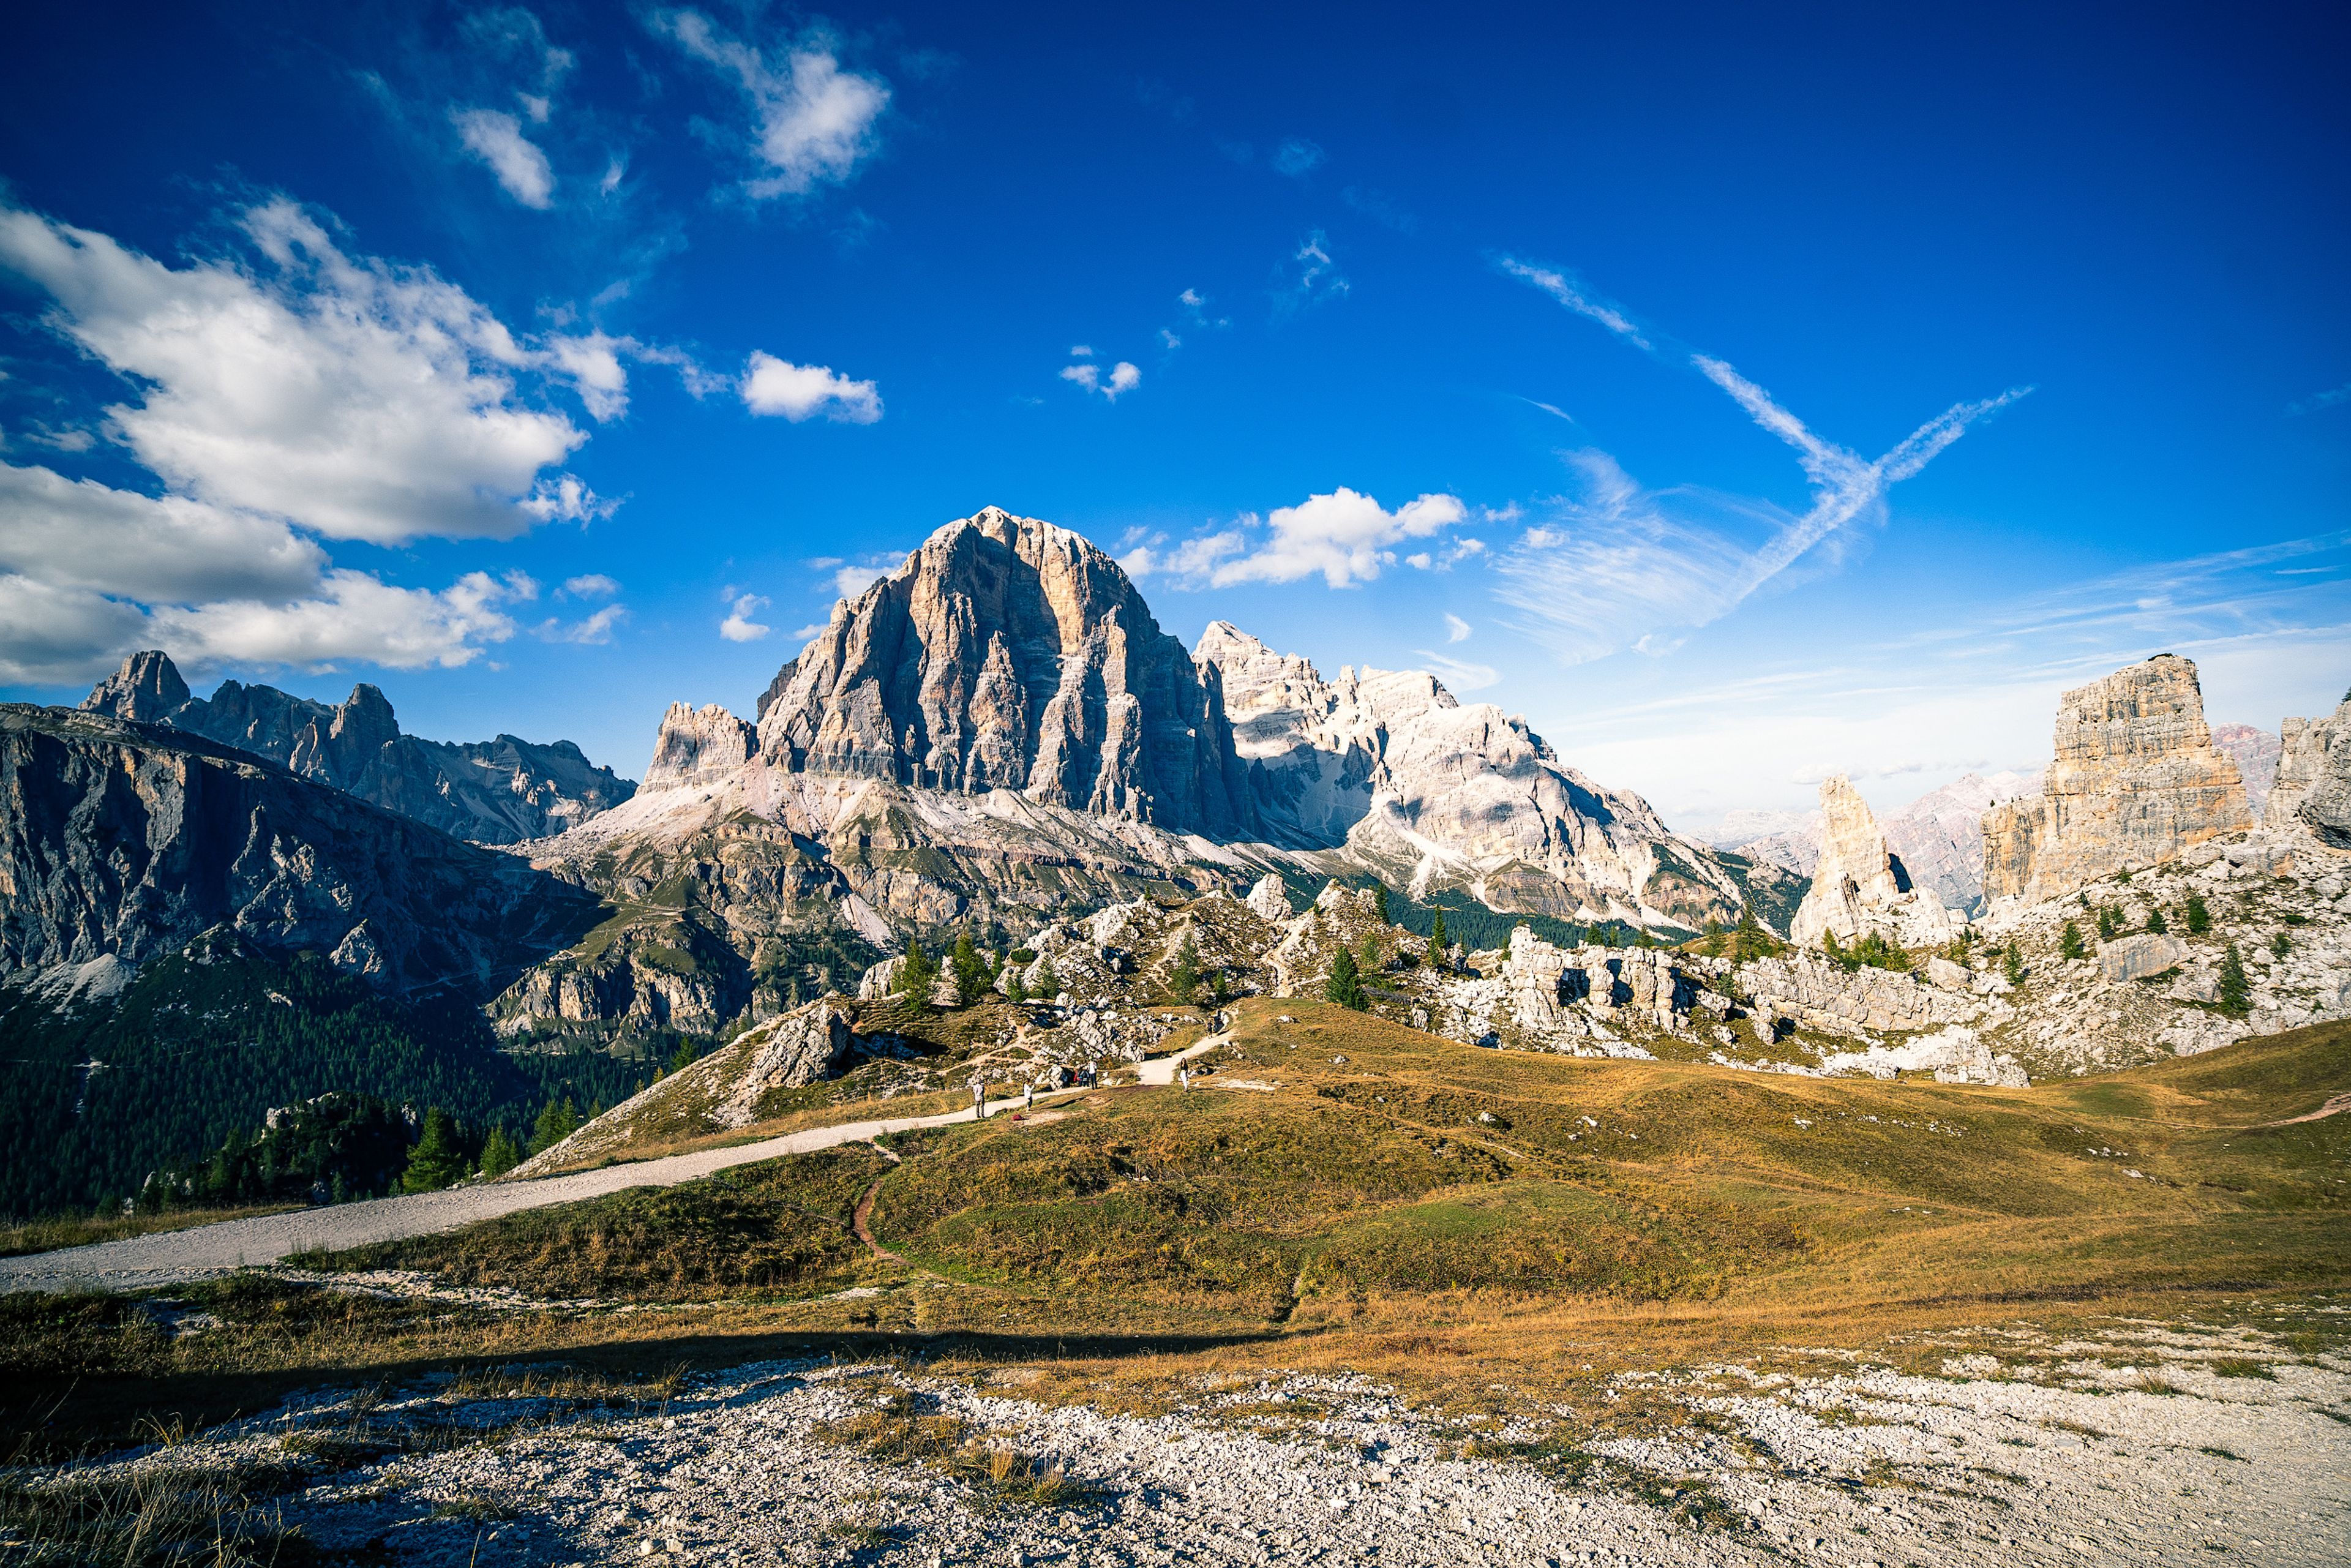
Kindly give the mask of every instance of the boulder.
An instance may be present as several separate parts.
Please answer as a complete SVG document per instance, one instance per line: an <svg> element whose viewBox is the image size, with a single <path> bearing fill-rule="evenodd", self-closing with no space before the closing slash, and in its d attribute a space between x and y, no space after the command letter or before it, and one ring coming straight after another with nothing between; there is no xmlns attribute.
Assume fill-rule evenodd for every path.
<svg viewBox="0 0 2351 1568"><path fill-rule="evenodd" d="M1965 990L1972 988L1974 976L1967 967L1937 955L1927 961L1926 969L1928 979L1933 983L1951 989Z"/></svg>
<svg viewBox="0 0 2351 1568"><path fill-rule="evenodd" d="M1245 901L1247 907L1269 923L1277 924L1289 920L1294 913L1281 876L1268 873L1252 886Z"/></svg>
<svg viewBox="0 0 2351 1568"><path fill-rule="evenodd" d="M2097 961L2101 977L2113 983L2145 978L2180 966L2192 956L2188 943L2168 935L2142 934L2098 944Z"/></svg>

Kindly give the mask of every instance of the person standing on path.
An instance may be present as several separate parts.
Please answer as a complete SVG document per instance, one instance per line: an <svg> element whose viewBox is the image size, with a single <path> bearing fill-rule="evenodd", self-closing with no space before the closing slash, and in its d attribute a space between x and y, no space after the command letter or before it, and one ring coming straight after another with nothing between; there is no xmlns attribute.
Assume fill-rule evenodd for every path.
<svg viewBox="0 0 2351 1568"><path fill-rule="evenodd" d="M973 1113L975 1121L982 1119L984 1114L983 1106L985 1088L984 1080L976 1072L969 1081L969 1086L972 1093Z"/></svg>

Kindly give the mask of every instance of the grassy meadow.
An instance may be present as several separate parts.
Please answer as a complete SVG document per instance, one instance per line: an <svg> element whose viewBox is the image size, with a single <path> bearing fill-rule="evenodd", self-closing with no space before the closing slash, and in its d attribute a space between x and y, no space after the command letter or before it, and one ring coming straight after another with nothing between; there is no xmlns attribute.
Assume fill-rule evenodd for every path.
<svg viewBox="0 0 2351 1568"><path fill-rule="evenodd" d="M114 1298L0 1298L0 1341L17 1373L7 1421L21 1433L119 1435L138 1418L216 1416L322 1378L382 1379L512 1361L627 1373L781 1354L895 1355L994 1375L1013 1363L1039 1392L1150 1405L1184 1382L1269 1367L1357 1369L1468 1399L1501 1387L1571 1399L1614 1369L1825 1347L1926 1356L1979 1330L2134 1314L2255 1322L2314 1350L2346 1337L2332 1304L2351 1280L2351 1114L2298 1121L2351 1085L2351 1025L2325 1025L2110 1076L2012 1090L1480 1051L1337 1009L1290 1000L1241 1005L1232 1043L1192 1089L1111 1087L1029 1116L930 1130L843 1148L736 1168L708 1180L517 1214L456 1232L301 1260L313 1269L427 1270L444 1287L497 1287L566 1305L523 1312L442 1299L351 1296L260 1276L172 1290L169 1310ZM175 1337L161 1317L204 1312L215 1326Z"/></svg>

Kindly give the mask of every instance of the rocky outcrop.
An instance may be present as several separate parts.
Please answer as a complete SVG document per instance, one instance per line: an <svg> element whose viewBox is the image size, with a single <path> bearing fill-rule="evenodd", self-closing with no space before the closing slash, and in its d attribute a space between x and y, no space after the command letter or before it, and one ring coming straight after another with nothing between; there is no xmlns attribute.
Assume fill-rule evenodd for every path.
<svg viewBox="0 0 2351 1568"><path fill-rule="evenodd" d="M1927 984L1909 973L1864 967L1852 969L1810 953L1794 951L1782 956L1753 961L1740 967L1738 977L1759 1020L1759 1033L1789 1027L1848 1037L1870 1031L1917 1031L1976 1021L1985 1014L1984 1002L1973 996Z"/></svg>
<svg viewBox="0 0 2351 1568"><path fill-rule="evenodd" d="M527 966L571 942L595 919L596 899L504 854L482 849L221 744L161 726L123 720L101 712L0 706L0 974L114 959L131 966L182 948L204 931L223 926L267 950L311 950L380 989L404 993L443 988L485 997Z"/></svg>
<svg viewBox="0 0 2351 1568"><path fill-rule="evenodd" d="M2076 889L2115 872L2158 863L2199 842L2252 826L2250 806L2237 764L2212 746L2194 664L2166 653L2064 695L2055 727L2054 753L2041 796L1996 808L1983 819L1986 896L2037 901Z"/></svg>
<svg viewBox="0 0 2351 1568"><path fill-rule="evenodd" d="M2000 804L2041 792L2041 774L2003 771L1986 776L1971 772L1910 802L1880 822L1889 852L1898 857L1914 886L1956 913L1971 918L1984 910L1982 815Z"/></svg>
<svg viewBox="0 0 2351 1568"><path fill-rule="evenodd" d="M2281 735L2275 732L2247 724L2212 725L2211 738L2215 748L2236 760L2246 789L2249 805L2256 819L2266 820L2266 802L2277 777L2281 757Z"/></svg>
<svg viewBox="0 0 2351 1568"><path fill-rule="evenodd" d="M2163 934L2139 934L2098 944L2096 958L2100 977L2110 983L2152 977L2186 963L2191 956L2191 948L2182 940Z"/></svg>
<svg viewBox="0 0 2351 1568"><path fill-rule="evenodd" d="M2273 831L2283 834L2307 834L2332 850L2351 850L2351 695L2331 716L2317 719L2288 718L2283 721L2274 789L2270 795L2264 821Z"/></svg>
<svg viewBox="0 0 2351 1568"><path fill-rule="evenodd" d="M792 770L866 778L949 791L1012 790L1039 802L1223 838L1259 837L1217 685L1165 632L1115 561L1074 532L991 507L937 530L894 572L836 608L831 622L780 674L758 726L764 757Z"/></svg>
<svg viewBox="0 0 2351 1568"><path fill-rule="evenodd" d="M1423 896L1435 888L1462 888L1493 907L1587 921L1609 919L1700 927L1708 917L1736 920L1744 891L1707 847L1674 835L1639 796L1605 789L1564 763L1522 719L1489 704L1462 705L1428 673L1343 669L1327 682L1308 660L1277 652L1226 622L1214 622L1202 635L1194 657L1218 673L1255 811L1275 841L1301 848L1343 847L1350 860Z"/></svg>
<svg viewBox="0 0 2351 1568"><path fill-rule="evenodd" d="M372 685L357 685L342 705L331 706L267 687L225 681L210 699L194 699L166 653L150 650L132 656L84 699L83 710L170 726L246 751L461 838L493 844L557 834L628 799L636 787L607 768L597 768L569 741L533 744L507 734L484 743L449 745L402 734L389 701Z"/></svg>
<svg viewBox="0 0 2351 1568"><path fill-rule="evenodd" d="M719 705L710 705L697 710L684 703L674 703L665 714L641 787L652 789L720 780L737 771L758 751L757 729Z"/></svg>
<svg viewBox="0 0 2351 1568"><path fill-rule="evenodd" d="M1936 898L1915 888L1901 861L1891 853L1870 808L1844 775L1833 775L1821 784L1822 848L1810 889L1791 924L1791 939L1805 946L1823 946L1831 935L1847 946L1873 934L1905 947L1938 946L1954 938L1960 925Z"/></svg>

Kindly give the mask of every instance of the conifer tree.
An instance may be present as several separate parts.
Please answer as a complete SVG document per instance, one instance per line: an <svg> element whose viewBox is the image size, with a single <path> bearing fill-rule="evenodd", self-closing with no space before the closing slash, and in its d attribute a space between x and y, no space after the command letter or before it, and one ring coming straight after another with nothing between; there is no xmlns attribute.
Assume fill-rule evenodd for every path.
<svg viewBox="0 0 2351 1568"><path fill-rule="evenodd" d="M1720 955L1723 940L1723 928L1719 919L1709 915L1706 922L1703 933L1703 950L1708 956L1717 956Z"/></svg>
<svg viewBox="0 0 2351 1568"><path fill-rule="evenodd" d="M2148 934L2168 935L2168 928L2167 921L2160 907L2152 907L2145 928Z"/></svg>
<svg viewBox="0 0 2351 1568"><path fill-rule="evenodd" d="M2087 955L2082 934L2076 923L2069 918L2062 925L2060 936L2061 953L2065 959L2074 960L2084 958Z"/></svg>
<svg viewBox="0 0 2351 1568"><path fill-rule="evenodd" d="M1178 1003L1188 1004L1196 999L1200 977L1196 945L1191 933L1186 931L1171 962L1166 983L1169 995Z"/></svg>
<svg viewBox="0 0 2351 1568"><path fill-rule="evenodd" d="M485 1177L495 1178L513 1169L520 1162L520 1154L513 1139L503 1125L493 1125L485 1140L478 1173Z"/></svg>
<svg viewBox="0 0 2351 1568"><path fill-rule="evenodd" d="M1008 965L1004 979L1004 990L1008 1000L1017 1005L1027 1001L1026 989L1019 967Z"/></svg>
<svg viewBox="0 0 2351 1568"><path fill-rule="evenodd" d="M2096 925L2100 942L2110 942L2116 939L2119 932L2119 921L2112 906L2102 906L2097 910Z"/></svg>
<svg viewBox="0 0 2351 1568"><path fill-rule="evenodd" d="M967 930L958 934L951 954L951 965L958 1007L967 1008L976 1003L984 992L987 975Z"/></svg>
<svg viewBox="0 0 2351 1568"><path fill-rule="evenodd" d="M2220 1012L2231 1017L2243 1017L2250 1009L2250 985L2237 945L2232 942L2225 946L2218 978L2216 1003Z"/></svg>
<svg viewBox="0 0 2351 1568"><path fill-rule="evenodd" d="M1384 883L1375 882L1374 887L1374 913L1383 925L1390 922L1388 900L1388 891Z"/></svg>
<svg viewBox="0 0 2351 1568"><path fill-rule="evenodd" d="M1734 957L1740 961L1749 961L1765 955L1769 949L1770 940L1750 904L1742 904L1741 915L1734 932Z"/></svg>
<svg viewBox="0 0 2351 1568"><path fill-rule="evenodd" d="M1440 971L1445 969L1448 962L1448 945L1443 912L1441 908L1435 911L1428 949L1428 959L1432 967Z"/></svg>
<svg viewBox="0 0 2351 1568"><path fill-rule="evenodd" d="M2006 947L2003 958L2003 975L2011 985L2022 984L2026 973L2021 948L2012 939Z"/></svg>
<svg viewBox="0 0 2351 1568"><path fill-rule="evenodd" d="M1326 983L1326 998L1334 1004L1354 1010L1365 1010L1366 1001L1361 985L1359 969L1353 952L1343 946L1337 951L1330 977Z"/></svg>
<svg viewBox="0 0 2351 1568"><path fill-rule="evenodd" d="M1038 994L1040 998L1050 1002L1056 998L1062 989L1062 985L1049 956L1042 963L1039 970L1038 984Z"/></svg>
<svg viewBox="0 0 2351 1568"><path fill-rule="evenodd" d="M2211 924L2209 909L2199 893L2190 892L2186 902L2186 925L2189 935L2202 935L2209 932Z"/></svg>
<svg viewBox="0 0 2351 1568"><path fill-rule="evenodd" d="M559 1143L579 1129L580 1119L572 1101L568 1096L559 1100L552 1100L543 1108L536 1121L529 1148L530 1154L536 1155Z"/></svg>
<svg viewBox="0 0 2351 1568"><path fill-rule="evenodd" d="M2284 931L2281 930L2273 934L2270 946L2273 957L2282 960L2288 956L2292 949L2292 943Z"/></svg>
<svg viewBox="0 0 2351 1568"><path fill-rule="evenodd" d="M465 1176L470 1164L460 1145L456 1129L447 1113L436 1106L428 1108L420 1142L412 1150L400 1184L404 1191L413 1193L434 1191L446 1186Z"/></svg>
<svg viewBox="0 0 2351 1568"><path fill-rule="evenodd" d="M920 1011L927 1011L938 972L936 965L925 952L919 942L910 940L895 976L896 994Z"/></svg>

